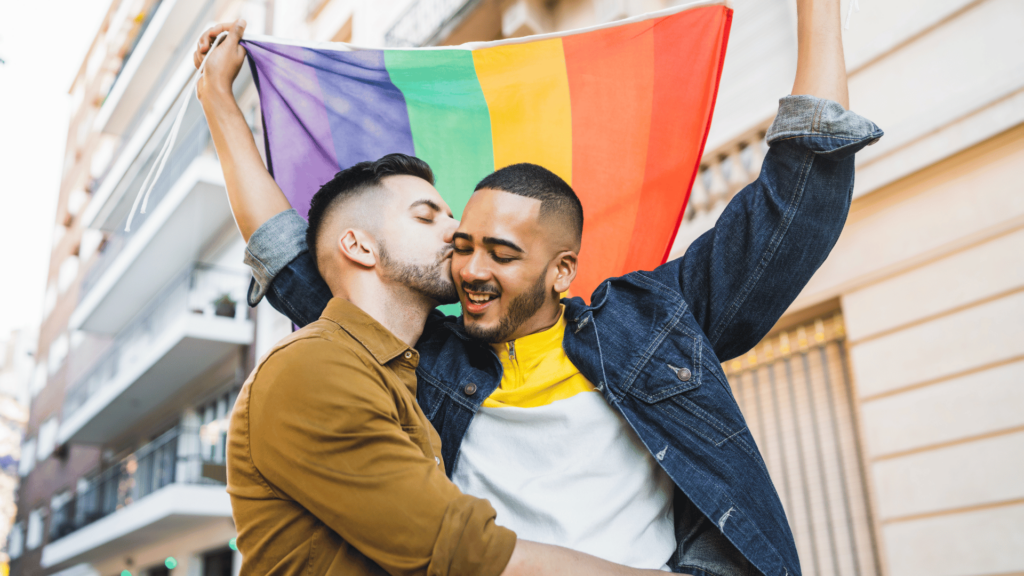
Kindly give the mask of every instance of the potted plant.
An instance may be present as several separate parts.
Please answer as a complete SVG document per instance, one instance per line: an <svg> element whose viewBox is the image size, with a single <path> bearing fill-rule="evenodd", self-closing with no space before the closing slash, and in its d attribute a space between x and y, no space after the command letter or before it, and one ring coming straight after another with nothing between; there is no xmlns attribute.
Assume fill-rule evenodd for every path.
<svg viewBox="0 0 1024 576"><path fill-rule="evenodd" d="M237 302L233 299L229 293L222 293L217 299L213 301L215 315L225 317L234 318L236 314L236 308Z"/></svg>

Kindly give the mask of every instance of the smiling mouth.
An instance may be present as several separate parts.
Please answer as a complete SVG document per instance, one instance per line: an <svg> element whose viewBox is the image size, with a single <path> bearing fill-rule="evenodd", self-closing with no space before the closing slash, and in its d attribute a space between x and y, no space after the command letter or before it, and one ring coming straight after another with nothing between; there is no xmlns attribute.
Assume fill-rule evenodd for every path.
<svg viewBox="0 0 1024 576"><path fill-rule="evenodd" d="M467 299L476 304L483 304L497 298L497 295L493 294L475 294L467 292Z"/></svg>
<svg viewBox="0 0 1024 576"><path fill-rule="evenodd" d="M480 314L495 301L501 296L499 294L491 292L472 292L464 287L467 302L464 311L471 314Z"/></svg>

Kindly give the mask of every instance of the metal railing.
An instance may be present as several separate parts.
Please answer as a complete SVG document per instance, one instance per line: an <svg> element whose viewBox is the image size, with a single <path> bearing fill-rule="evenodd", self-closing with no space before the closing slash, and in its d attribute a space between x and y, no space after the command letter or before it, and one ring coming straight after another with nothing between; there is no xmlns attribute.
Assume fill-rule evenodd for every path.
<svg viewBox="0 0 1024 576"><path fill-rule="evenodd" d="M408 7L397 19L385 35L385 45L391 47L411 47L435 45L446 36L445 32L449 31L480 3L480 0L413 0Z"/></svg>
<svg viewBox="0 0 1024 576"><path fill-rule="evenodd" d="M166 432L148 444L84 482L84 489L80 489L61 505L51 511L50 541L56 540L87 526L172 484L220 484L201 475L202 465L208 463L220 465L224 463L222 459L216 462L205 461L198 451L190 448L198 445L199 431L190 427L178 426Z"/></svg>
<svg viewBox="0 0 1024 576"><path fill-rule="evenodd" d="M137 368L149 355L152 345L177 318L185 314L191 314L237 320L245 320L250 316L245 297L248 273L197 263L188 267L146 306L118 335L108 349L89 370L69 388L64 402L63 417L66 421L95 393L118 380L120 376Z"/></svg>
<svg viewBox="0 0 1024 576"><path fill-rule="evenodd" d="M769 122L764 122L715 150L705 153L701 160L700 167L692 187L690 197L669 259L681 256L690 243L713 226L729 202L742 188L756 179L759 174L764 157L768 149L765 137Z"/></svg>
<svg viewBox="0 0 1024 576"><path fill-rule="evenodd" d="M79 293L80 300L85 298L145 222L150 217L173 186L197 157L201 156L208 147L210 140L209 132L205 120L200 120L180 138L150 196L147 213L136 213L131 232L124 232L124 222L111 234L107 237L95 264L90 267L83 280ZM155 153L140 168L129 185L126 194L131 198L140 190L155 158Z"/></svg>

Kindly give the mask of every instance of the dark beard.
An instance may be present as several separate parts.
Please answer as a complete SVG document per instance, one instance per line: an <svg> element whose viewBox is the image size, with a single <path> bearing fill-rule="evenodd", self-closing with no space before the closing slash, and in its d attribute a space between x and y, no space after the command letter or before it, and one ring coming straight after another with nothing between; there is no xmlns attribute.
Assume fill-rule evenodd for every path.
<svg viewBox="0 0 1024 576"><path fill-rule="evenodd" d="M490 329L485 329L467 324L465 326L467 333L472 337L487 343L498 343L506 341L525 321L532 317L543 304L547 296L546 275L548 271L544 270L530 290L514 298L509 306L508 312L500 320L498 326Z"/></svg>
<svg viewBox="0 0 1024 576"><path fill-rule="evenodd" d="M383 276L387 279L402 284L410 289L436 301L440 304L451 304L459 301L457 290L450 276L450 270L447 266L446 259L452 248L447 247L438 253L436 261L428 266L397 261L390 256L383 242L379 242L379 253Z"/></svg>

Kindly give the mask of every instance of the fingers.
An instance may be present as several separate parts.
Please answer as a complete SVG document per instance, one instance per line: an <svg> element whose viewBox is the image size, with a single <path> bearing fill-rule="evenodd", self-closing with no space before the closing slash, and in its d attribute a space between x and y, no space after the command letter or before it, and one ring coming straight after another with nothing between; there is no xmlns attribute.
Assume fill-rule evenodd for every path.
<svg viewBox="0 0 1024 576"><path fill-rule="evenodd" d="M205 56L208 52L215 38L222 32L230 30L238 23L226 23L219 24L210 28L203 33L200 38L197 45L197 49L194 54L194 65L198 68L201 64Z"/></svg>
<svg viewBox="0 0 1024 576"><path fill-rule="evenodd" d="M222 41L222 44L229 45L233 48L240 42L244 34L246 23L244 19L238 19L234 24L230 25L229 35Z"/></svg>

